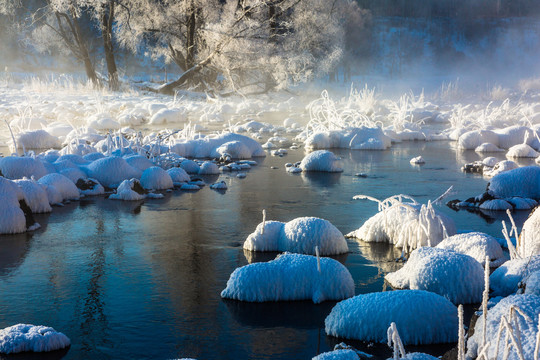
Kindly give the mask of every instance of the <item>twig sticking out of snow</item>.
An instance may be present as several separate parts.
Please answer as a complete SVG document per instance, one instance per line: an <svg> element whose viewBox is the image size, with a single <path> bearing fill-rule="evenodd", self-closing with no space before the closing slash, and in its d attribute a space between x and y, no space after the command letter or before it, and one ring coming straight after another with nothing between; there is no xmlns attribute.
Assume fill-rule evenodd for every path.
<svg viewBox="0 0 540 360"><path fill-rule="evenodd" d="M458 308L458 324L459 328L458 331L458 353L457 360L466 360L465 355L465 334L463 316L463 305L460 304Z"/></svg>
<svg viewBox="0 0 540 360"><path fill-rule="evenodd" d="M265 224L266 220L266 211L264 208L262 211L263 220L262 221L262 226L261 235L264 235Z"/></svg>
<svg viewBox="0 0 540 360"><path fill-rule="evenodd" d="M453 195L457 193L453 192L453 185L452 185L441 195L436 199L433 202L433 204L440 204L443 199L451 195Z"/></svg>
<svg viewBox="0 0 540 360"><path fill-rule="evenodd" d="M497 359L499 354L499 346L503 331L506 330L504 342L504 348L503 359L507 359L512 347L514 348L520 360L525 360L521 343L521 331L519 325L519 320L518 315L520 315L526 320L524 321L532 322L529 316L522 311L518 306L510 306L508 317L502 316L498 331L497 338L495 358Z"/></svg>
<svg viewBox="0 0 540 360"><path fill-rule="evenodd" d="M393 360L397 360L405 358L406 354L403 344L398 332L395 322L392 322L390 326L387 331L388 343L387 343L389 347L393 347Z"/></svg>
<svg viewBox="0 0 540 360"><path fill-rule="evenodd" d="M489 285L490 265L490 261L489 256L486 256L485 265L485 269L484 278L485 286L483 294L482 304L483 318L483 331L482 346L486 346L487 322L488 301L489 299Z"/></svg>
<svg viewBox="0 0 540 360"><path fill-rule="evenodd" d="M321 271L321 265L320 260L319 247L317 246L315 246L315 250L317 258L317 269L320 275Z"/></svg>
<svg viewBox="0 0 540 360"><path fill-rule="evenodd" d="M14 152L16 153L18 148L17 145L16 139L15 138L11 127L7 120L8 119L4 119L4 121L6 124L10 132L12 139L14 148Z"/></svg>
<svg viewBox="0 0 540 360"><path fill-rule="evenodd" d="M504 220L502 222L503 228L502 233L505 238L506 239L510 255L510 257L512 260L521 258L517 252L510 238L510 236L507 230L506 224Z"/></svg>

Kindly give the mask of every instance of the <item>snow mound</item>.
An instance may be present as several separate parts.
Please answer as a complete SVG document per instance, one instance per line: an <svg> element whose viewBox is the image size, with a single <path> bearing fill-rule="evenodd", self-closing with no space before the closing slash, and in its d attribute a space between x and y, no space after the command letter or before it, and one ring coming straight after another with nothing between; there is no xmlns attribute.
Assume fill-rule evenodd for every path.
<svg viewBox="0 0 540 360"><path fill-rule="evenodd" d="M127 163L122 157L110 156L103 158L94 161L86 167L88 170L88 176L95 179L104 186L110 188L116 188L122 181L134 178L141 178L142 172Z"/></svg>
<svg viewBox="0 0 540 360"><path fill-rule="evenodd" d="M496 146L499 146L499 136L494 132L490 130L473 130L465 133L459 136L458 143L458 147L465 150L474 150L479 146L485 143L490 143ZM524 138L522 136L521 140Z"/></svg>
<svg viewBox="0 0 540 360"><path fill-rule="evenodd" d="M510 158L537 158L540 154L536 151L530 146L526 144L519 144L511 147L507 153L506 156Z"/></svg>
<svg viewBox="0 0 540 360"><path fill-rule="evenodd" d="M62 333L55 331L53 328L40 325L18 324L0 330L0 353L7 354L25 352L47 352L65 348L71 345L68 337Z"/></svg>
<svg viewBox="0 0 540 360"><path fill-rule="evenodd" d="M340 349L336 350L322 353L312 358L312 360L356 360L360 359L356 352L350 349Z"/></svg>
<svg viewBox="0 0 540 360"><path fill-rule="evenodd" d="M187 159L184 159L180 164L180 168L181 168L187 172L189 174L198 174L200 169L200 166L195 161Z"/></svg>
<svg viewBox="0 0 540 360"><path fill-rule="evenodd" d="M141 170L139 171L143 171L153 166L155 164L146 157L142 155L131 155L124 158L128 164L135 168Z"/></svg>
<svg viewBox="0 0 540 360"><path fill-rule="evenodd" d="M49 203L54 204L68 200L78 200L80 196L79 190L76 186L70 179L65 176L61 174L55 173L46 175L37 181L38 183L47 187L48 188L52 187L57 190L60 195L61 199L59 202L56 198L49 198Z"/></svg>
<svg viewBox="0 0 540 360"><path fill-rule="evenodd" d="M504 151L504 150L491 143L483 143L475 148L475 152L482 153L500 152Z"/></svg>
<svg viewBox="0 0 540 360"><path fill-rule="evenodd" d="M221 181L210 185L210 189L217 190L227 190L228 188L228 187L225 181Z"/></svg>
<svg viewBox="0 0 540 360"><path fill-rule="evenodd" d="M176 123L185 120L184 116L184 109L172 109L162 108L162 109L153 114L149 122L150 125L160 125L170 123Z"/></svg>
<svg viewBox="0 0 540 360"><path fill-rule="evenodd" d="M232 159L248 159L252 157L252 151L243 142L239 141L231 141L223 144L216 149L214 155L222 156L226 154L230 155Z"/></svg>
<svg viewBox="0 0 540 360"><path fill-rule="evenodd" d="M419 157L415 157L410 160L410 163L413 164L425 164L425 161L422 156L417 156Z"/></svg>
<svg viewBox="0 0 540 360"><path fill-rule="evenodd" d="M537 207L530 215L523 225L521 234L520 239L520 243L519 250L522 257L534 256L535 255L540 255L540 212Z"/></svg>
<svg viewBox="0 0 540 360"><path fill-rule="evenodd" d="M305 147L312 150L321 149L341 148L369 150L383 150L388 149L391 145L391 138L384 134L383 130L378 127L363 127L349 129L338 131L338 130L322 132L316 132L310 135L305 141Z"/></svg>
<svg viewBox="0 0 540 360"><path fill-rule="evenodd" d="M173 181L171 177L168 172L157 166L153 166L143 171L141 177L140 182L143 188L150 190L161 190L173 188Z"/></svg>
<svg viewBox="0 0 540 360"><path fill-rule="evenodd" d="M354 295L354 283L352 277L347 268L337 261L330 258L320 258L320 272L318 268L318 261L317 257L306 255L286 253L267 263L254 263L236 269L231 275L227 283L227 287L221 292L221 297L253 302L301 300L311 299L315 304L328 300L341 300Z"/></svg>
<svg viewBox="0 0 540 360"><path fill-rule="evenodd" d="M395 322L404 344L428 344L457 342L458 324L457 309L450 301L439 295L430 292L418 290L402 290L364 294L337 303L325 321L325 330L328 335L344 338L383 343L387 341L387 330L391 323Z"/></svg>
<svg viewBox="0 0 540 360"><path fill-rule="evenodd" d="M27 204L33 213L47 213L52 211L48 199L47 193L43 187L40 184L33 180L27 179L23 179L19 180L15 180L15 183L21 188L24 193L25 198Z"/></svg>
<svg viewBox="0 0 540 360"><path fill-rule="evenodd" d="M447 238L437 245L436 248L451 250L461 254L470 256L480 263L483 267L485 264L486 255L490 260L490 267L497 267L507 260L499 243L495 238L487 234L479 232L469 232L471 233L458 234Z"/></svg>
<svg viewBox="0 0 540 360"><path fill-rule="evenodd" d="M190 181L191 179L187 172L183 169L179 167L174 167L167 170L167 171L172 180L174 185L179 187L182 183L186 183Z"/></svg>
<svg viewBox="0 0 540 360"><path fill-rule="evenodd" d="M456 304L463 304L478 303L482 301L482 294L484 286L484 271L479 262L468 256L450 250L428 247L420 247L412 252L407 262L400 270L386 275L385 279L395 288L431 291L444 297Z"/></svg>
<svg viewBox="0 0 540 360"><path fill-rule="evenodd" d="M503 172L497 175L492 178L488 188L489 193L496 198L501 199L513 197L517 196L525 198L540 199L540 167L536 166L527 166Z"/></svg>
<svg viewBox="0 0 540 360"><path fill-rule="evenodd" d="M501 173L506 172L513 169L519 168L519 165L513 161L509 160L504 160L495 164L492 169L484 169L483 174L486 177L493 177Z"/></svg>
<svg viewBox="0 0 540 360"><path fill-rule="evenodd" d="M141 200L146 197L144 193L141 193L142 188L138 179L132 179L130 180L124 180L118 187L115 194L110 194L109 199L117 200L132 201ZM139 192L133 190L137 187L140 187Z"/></svg>
<svg viewBox="0 0 540 360"><path fill-rule="evenodd" d="M506 262L493 272L490 277L490 289L493 290L491 296L507 296L517 292L519 283L530 274L536 271L540 270L540 255L529 257L522 259L514 259Z"/></svg>
<svg viewBox="0 0 540 360"><path fill-rule="evenodd" d="M487 200L480 204L479 208L484 210L499 211L512 210L512 205L508 202L504 200L500 199L494 199L492 200Z"/></svg>
<svg viewBox="0 0 540 360"><path fill-rule="evenodd" d="M39 149L60 148L61 144L58 138L50 134L44 130L35 130L33 131L26 131L17 135L16 139L17 143L17 147L20 149Z"/></svg>
<svg viewBox="0 0 540 360"><path fill-rule="evenodd" d="M539 270L532 273L524 280L525 288L524 294L533 294L539 296L540 296L540 270Z"/></svg>
<svg viewBox="0 0 540 360"><path fill-rule="evenodd" d="M243 135L231 133L228 133L212 137L208 136L195 139L178 141L176 144L171 147L171 151L176 153L181 156L192 158L212 158L219 157L222 155L216 150L223 145L230 142L241 142L250 152L249 157L262 157L267 156L259 143L253 139Z"/></svg>
<svg viewBox="0 0 540 360"><path fill-rule="evenodd" d="M243 248L252 251L285 251L297 253L315 255L316 253L315 247L318 247L320 254L324 256L344 253L348 252L348 245L343 235L336 227L326 220L314 217L300 217L286 223L274 221L266 221L258 225L254 233L250 234L244 243Z"/></svg>
<svg viewBox="0 0 540 360"><path fill-rule="evenodd" d="M9 179L21 179L25 177L30 178L34 175L34 178L38 179L49 173L48 172L43 163L39 160L29 157L25 157L7 156L9 157L0 158L0 171L3 175L5 177Z"/></svg>
<svg viewBox="0 0 540 360"><path fill-rule="evenodd" d="M504 315L513 328L519 322L519 340L523 353L524 359L533 359L538 329L538 320L540 312L540 297L535 295L514 295L503 299L488 311L486 325L486 339L488 339L489 347L487 353L488 359L502 359L505 352L505 347L509 341L503 341L508 335L508 331L505 327L500 335L499 330ZM481 315L476 323L474 333L467 342L467 358L476 358L482 345L483 339L483 333L484 319ZM519 360L515 347L511 346L507 359L512 360ZM518 307L524 315L528 316L528 319L511 308ZM500 342L497 340L501 334ZM510 316L513 311L514 315Z"/></svg>
<svg viewBox="0 0 540 360"><path fill-rule="evenodd" d="M199 175L213 175L220 174L220 171L218 166L214 163L210 161L206 161L201 164L199 171Z"/></svg>
<svg viewBox="0 0 540 360"><path fill-rule="evenodd" d="M416 353L409 353L405 355L406 356L400 358L400 360L439 360L439 358L432 356L428 354L415 352ZM393 358L390 358L386 360L393 360Z"/></svg>
<svg viewBox="0 0 540 360"><path fill-rule="evenodd" d="M26 225L26 220L24 212L20 209L17 191L18 188L16 184L9 180L2 177L0 177L0 222L0 234L12 234L25 232L27 230Z"/></svg>
<svg viewBox="0 0 540 360"><path fill-rule="evenodd" d="M427 205L414 202L403 202L397 197L393 197L383 201L380 209L381 211L367 220L360 228L346 235L348 237L356 238L368 242L387 242L408 250L412 250L422 246L435 246L445 238L456 233L455 225L453 220L432 207L431 201Z"/></svg>
<svg viewBox="0 0 540 360"><path fill-rule="evenodd" d="M304 171L336 172L342 172L343 170L341 162L333 153L327 150L317 150L305 156L298 167Z"/></svg>

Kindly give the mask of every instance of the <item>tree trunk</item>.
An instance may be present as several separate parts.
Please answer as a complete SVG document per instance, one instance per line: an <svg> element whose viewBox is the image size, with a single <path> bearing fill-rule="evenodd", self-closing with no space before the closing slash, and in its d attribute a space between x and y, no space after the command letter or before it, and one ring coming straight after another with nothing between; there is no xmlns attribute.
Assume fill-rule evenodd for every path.
<svg viewBox="0 0 540 360"><path fill-rule="evenodd" d="M114 0L109 0L108 5L108 12L103 10L102 20L101 18L102 26L102 33L104 48L106 62L107 66L109 82L109 88L114 91L119 90L119 85L118 74L115 60L114 51L114 47L112 39L112 35L114 18L115 4Z"/></svg>
<svg viewBox="0 0 540 360"><path fill-rule="evenodd" d="M191 69L195 64L195 43L196 21L196 10L192 5L190 9L190 13L187 24L186 49L186 62L185 69Z"/></svg>
<svg viewBox="0 0 540 360"><path fill-rule="evenodd" d="M89 54L88 50L84 41L82 37L79 23L75 13L75 9L71 8L71 13L73 28L73 33L77 46L79 49L81 60L83 61L88 79L91 81L94 86L99 86L99 80Z"/></svg>

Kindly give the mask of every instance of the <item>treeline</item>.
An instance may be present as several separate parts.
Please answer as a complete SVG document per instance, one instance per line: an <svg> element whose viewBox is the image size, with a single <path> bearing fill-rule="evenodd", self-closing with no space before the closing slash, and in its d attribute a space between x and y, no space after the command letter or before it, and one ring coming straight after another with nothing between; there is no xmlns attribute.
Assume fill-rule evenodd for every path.
<svg viewBox="0 0 540 360"><path fill-rule="evenodd" d="M360 7L370 10L374 16L385 16L418 17L423 18L440 17L466 19L499 18L506 17L530 17L540 15L540 0L358 0Z"/></svg>

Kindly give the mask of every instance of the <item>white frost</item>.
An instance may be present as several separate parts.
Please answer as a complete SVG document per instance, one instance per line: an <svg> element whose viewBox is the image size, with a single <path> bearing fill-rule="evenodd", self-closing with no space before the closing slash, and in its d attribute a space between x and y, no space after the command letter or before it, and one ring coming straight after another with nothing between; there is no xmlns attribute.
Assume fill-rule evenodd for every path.
<svg viewBox="0 0 540 360"><path fill-rule="evenodd" d="M490 260L490 267L499 267L507 258L504 254L501 246L495 238L487 234L479 232L469 232L471 233L458 234L447 238L437 245L437 248L450 250L470 256L476 260L483 266L485 263L486 256L488 256Z"/></svg>

